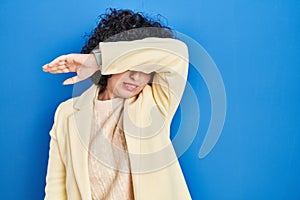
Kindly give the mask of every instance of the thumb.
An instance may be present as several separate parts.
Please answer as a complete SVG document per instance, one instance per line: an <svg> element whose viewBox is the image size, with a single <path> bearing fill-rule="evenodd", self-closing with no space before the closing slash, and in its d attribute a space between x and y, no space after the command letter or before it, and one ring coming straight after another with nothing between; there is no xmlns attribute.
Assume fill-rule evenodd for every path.
<svg viewBox="0 0 300 200"><path fill-rule="evenodd" d="M63 85L67 85L74 84L82 80L82 78L81 80L78 76L74 76L74 77L69 78L64 81L63 84Z"/></svg>

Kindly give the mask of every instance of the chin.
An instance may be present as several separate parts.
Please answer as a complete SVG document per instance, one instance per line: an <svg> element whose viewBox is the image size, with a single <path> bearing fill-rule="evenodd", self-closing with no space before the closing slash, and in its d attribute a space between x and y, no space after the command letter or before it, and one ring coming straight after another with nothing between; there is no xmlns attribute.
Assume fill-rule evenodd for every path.
<svg viewBox="0 0 300 200"><path fill-rule="evenodd" d="M128 99L133 97L138 96L139 93L129 93L125 92L127 93L125 94L120 95L121 98Z"/></svg>
<svg viewBox="0 0 300 200"><path fill-rule="evenodd" d="M127 99L133 97L131 96L135 96L134 95L130 93L125 92L123 93L122 93L118 95L116 95L120 98Z"/></svg>
<svg viewBox="0 0 300 200"><path fill-rule="evenodd" d="M126 99L131 98L137 96L138 96L141 91L142 90L127 91L129 90L121 90L123 91L119 91L119 95L121 98L125 98Z"/></svg>

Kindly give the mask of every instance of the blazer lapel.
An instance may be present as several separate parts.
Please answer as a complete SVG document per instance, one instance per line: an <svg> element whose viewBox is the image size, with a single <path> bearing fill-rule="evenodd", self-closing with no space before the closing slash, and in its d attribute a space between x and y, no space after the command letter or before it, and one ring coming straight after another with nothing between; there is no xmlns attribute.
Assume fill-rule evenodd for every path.
<svg viewBox="0 0 300 200"><path fill-rule="evenodd" d="M93 101L97 87L93 84L90 88L79 97L74 99L74 113L69 118L69 136L71 155L71 159L74 171L75 177L77 183L83 200L90 200L91 198L90 182L89 179L88 164L89 142L93 117Z"/></svg>

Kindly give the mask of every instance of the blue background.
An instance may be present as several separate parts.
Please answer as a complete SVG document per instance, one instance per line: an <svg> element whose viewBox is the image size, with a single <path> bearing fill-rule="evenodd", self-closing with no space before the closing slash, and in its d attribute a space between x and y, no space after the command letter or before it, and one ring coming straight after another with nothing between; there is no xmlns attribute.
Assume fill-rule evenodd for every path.
<svg viewBox="0 0 300 200"><path fill-rule="evenodd" d="M138 11L143 11L153 16L158 13L167 18L167 25L195 39L204 47L214 60L220 71L226 88L227 100L227 117L221 137L212 152L203 159L198 159L198 153L208 126L210 115L210 98L206 87L201 77L194 69L190 70L189 80L198 94L201 111L201 119L198 134L190 147L180 159L181 164L193 199L200 200L242 200L279 199L300 200L300 108L299 104L300 100L300 1L296 0L230 0L226 1L216 0L188 0L184 1L164 0L102 0L70 1L46 0L40 1L2 0L0 4L1 78L1 138L0 149L1 155L0 177L1 199L43 199L47 163L48 159L49 137L48 133L52 125L54 112L58 104L72 96L72 86L61 86L62 81L71 75L54 75L42 73L41 66L62 54L80 51L85 41L83 37L85 33L90 33L96 24L98 15L104 12L107 7L128 8ZM180 116L177 114L172 127L176 129Z"/></svg>

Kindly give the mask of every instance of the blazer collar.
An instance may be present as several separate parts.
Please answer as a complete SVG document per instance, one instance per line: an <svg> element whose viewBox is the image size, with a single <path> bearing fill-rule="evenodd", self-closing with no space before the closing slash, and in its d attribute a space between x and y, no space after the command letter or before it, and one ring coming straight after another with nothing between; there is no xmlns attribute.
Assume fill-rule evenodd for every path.
<svg viewBox="0 0 300 200"><path fill-rule="evenodd" d="M93 100L96 94L98 87L97 85L93 84L90 87L78 97L76 98L74 98L74 102L73 107L76 109L81 110L82 108L86 108L88 106L92 106L93 104Z"/></svg>
<svg viewBox="0 0 300 200"><path fill-rule="evenodd" d="M69 137L71 150L72 162L74 170L75 177L83 200L91 200L91 196L89 176L88 167L88 152L90 136L92 126L93 114L93 103L97 90L97 85L93 85L84 92L80 96L73 99L73 105L75 112L70 117L68 121L69 125Z"/></svg>

